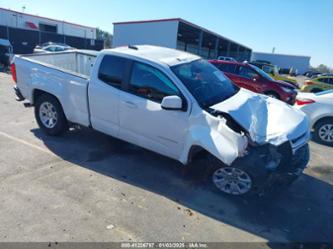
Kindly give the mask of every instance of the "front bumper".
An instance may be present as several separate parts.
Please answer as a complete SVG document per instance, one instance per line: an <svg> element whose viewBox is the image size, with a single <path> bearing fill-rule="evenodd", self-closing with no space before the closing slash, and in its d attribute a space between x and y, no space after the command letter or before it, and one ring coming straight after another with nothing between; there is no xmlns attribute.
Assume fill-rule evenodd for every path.
<svg viewBox="0 0 333 249"><path fill-rule="evenodd" d="M255 180L259 192L265 192L270 187L275 186L279 187L289 185L301 175L308 163L310 158L309 147L307 143L294 150L292 142L289 141L279 146L275 146L268 144L261 146L253 147L249 148L247 156L235 160L232 166L236 167L240 167L248 172Z"/></svg>

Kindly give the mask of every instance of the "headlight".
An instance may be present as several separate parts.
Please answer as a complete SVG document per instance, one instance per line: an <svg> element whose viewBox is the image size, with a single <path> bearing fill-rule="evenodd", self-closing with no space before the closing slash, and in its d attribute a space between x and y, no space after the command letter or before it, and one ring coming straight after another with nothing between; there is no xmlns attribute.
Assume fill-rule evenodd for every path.
<svg viewBox="0 0 333 249"><path fill-rule="evenodd" d="M283 87L281 87L284 91L288 93L292 93L296 91L295 90L291 88Z"/></svg>

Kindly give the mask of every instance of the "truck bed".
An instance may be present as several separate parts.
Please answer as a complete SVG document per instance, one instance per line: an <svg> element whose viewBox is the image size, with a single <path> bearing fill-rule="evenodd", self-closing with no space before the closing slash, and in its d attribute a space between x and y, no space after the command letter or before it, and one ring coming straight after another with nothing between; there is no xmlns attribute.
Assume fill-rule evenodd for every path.
<svg viewBox="0 0 333 249"><path fill-rule="evenodd" d="M55 96L63 106L64 111L68 121L81 124L86 126L90 126L89 111L89 106L87 94L90 78L90 74L98 52L90 51L78 51L73 51L54 53L23 55L15 56L13 61L15 65L17 73L17 87L20 91L23 97L32 104L34 104L34 97L36 92L43 91Z"/></svg>
<svg viewBox="0 0 333 249"><path fill-rule="evenodd" d="M90 74L98 52L97 51L81 50L76 50L74 51L69 51L56 53L34 54L26 55L22 55L21 57L32 62L56 69L88 79L90 78Z"/></svg>

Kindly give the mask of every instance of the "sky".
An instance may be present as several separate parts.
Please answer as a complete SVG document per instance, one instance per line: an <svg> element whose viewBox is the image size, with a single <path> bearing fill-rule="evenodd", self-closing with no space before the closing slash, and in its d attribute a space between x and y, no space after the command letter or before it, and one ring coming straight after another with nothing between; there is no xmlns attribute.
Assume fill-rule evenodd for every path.
<svg viewBox="0 0 333 249"><path fill-rule="evenodd" d="M333 0L204 0L97 0L93 1L87 0L59 0L55 1L45 0L0 0L0 7L21 11L24 5L26 13L34 14L100 28L113 34L113 22L168 18L179 17L196 24L249 47L258 52L271 52L274 46L276 53L301 55L311 56L311 66L323 64L333 68Z"/></svg>

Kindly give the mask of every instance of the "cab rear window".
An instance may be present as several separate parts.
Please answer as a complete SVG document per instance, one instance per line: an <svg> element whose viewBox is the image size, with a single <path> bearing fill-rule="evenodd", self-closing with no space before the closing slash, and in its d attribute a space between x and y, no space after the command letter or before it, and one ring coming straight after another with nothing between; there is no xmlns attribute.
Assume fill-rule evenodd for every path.
<svg viewBox="0 0 333 249"><path fill-rule="evenodd" d="M115 87L120 88L124 78L127 66L127 59L115 56L107 55L102 59L99 70L98 77L100 80Z"/></svg>

